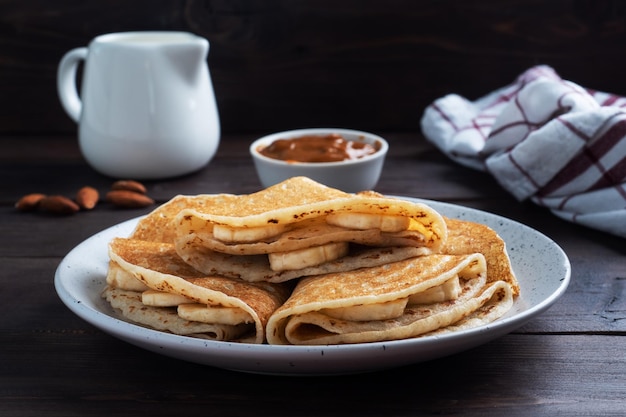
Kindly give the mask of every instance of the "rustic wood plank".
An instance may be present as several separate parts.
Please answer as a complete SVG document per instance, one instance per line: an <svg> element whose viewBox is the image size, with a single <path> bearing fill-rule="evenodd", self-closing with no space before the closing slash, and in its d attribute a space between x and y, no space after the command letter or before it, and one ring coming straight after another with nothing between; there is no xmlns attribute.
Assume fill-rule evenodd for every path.
<svg viewBox="0 0 626 417"><path fill-rule="evenodd" d="M454 414L462 410L465 416L502 416L551 415L586 416L591 415L620 416L626 406L626 389L621 372L625 366L626 339L608 336L510 335L474 349L441 359L396 369L359 375L306 378L290 378L243 374L183 362L145 351L104 335L74 331L50 333L3 332L0 337L4 379L0 380L0 412L4 415L34 416L43 414L51 416L83 415L87 412L103 415L145 415L159 416L213 409L224 415L252 416L365 415L431 415ZM31 359L27 368L20 360L25 354ZM71 383L59 378L59 374L72 375Z"/></svg>
<svg viewBox="0 0 626 417"><path fill-rule="evenodd" d="M248 2L160 0L90 2L30 0L26 7L22 1L11 0L0 3L0 22L5 29L0 35L0 132L72 133L76 126L65 114L56 95L56 68L63 54L73 48L83 46L98 34L126 30L189 30L211 41L209 60L224 131L230 132L280 130L294 127L339 126L367 129L418 130L420 113L433 100L452 91L474 99L513 81L525 68L542 63L554 66L563 77L592 88L626 95L626 81L617 62L623 54L625 7L616 1L534 0L503 2L491 0L439 2L385 1L375 0L313 1L257 0Z"/></svg>

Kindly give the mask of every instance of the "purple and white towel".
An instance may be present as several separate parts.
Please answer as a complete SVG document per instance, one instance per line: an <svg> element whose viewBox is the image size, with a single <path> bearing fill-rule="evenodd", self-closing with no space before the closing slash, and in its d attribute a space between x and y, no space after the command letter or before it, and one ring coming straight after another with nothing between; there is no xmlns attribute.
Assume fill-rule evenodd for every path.
<svg viewBox="0 0 626 417"><path fill-rule="evenodd" d="M421 122L423 135L453 160L466 166L491 173L499 183L519 200L531 199L536 204L547 207L556 215L566 220L626 238L626 98L585 88L560 78L554 70L547 66L537 66L527 70L511 84L494 91L473 102L455 94L447 95L435 101L425 109Z"/></svg>

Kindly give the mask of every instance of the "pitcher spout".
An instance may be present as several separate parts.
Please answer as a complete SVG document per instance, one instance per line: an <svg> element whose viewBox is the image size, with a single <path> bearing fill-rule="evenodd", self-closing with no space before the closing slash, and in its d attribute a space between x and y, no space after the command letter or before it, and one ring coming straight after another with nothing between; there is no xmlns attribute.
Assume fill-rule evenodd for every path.
<svg viewBox="0 0 626 417"><path fill-rule="evenodd" d="M183 80L192 85L197 84L202 76L207 65L206 61L208 56L209 44L206 39L199 37L195 37L183 44L175 44L165 45L165 54L172 68L180 75Z"/></svg>

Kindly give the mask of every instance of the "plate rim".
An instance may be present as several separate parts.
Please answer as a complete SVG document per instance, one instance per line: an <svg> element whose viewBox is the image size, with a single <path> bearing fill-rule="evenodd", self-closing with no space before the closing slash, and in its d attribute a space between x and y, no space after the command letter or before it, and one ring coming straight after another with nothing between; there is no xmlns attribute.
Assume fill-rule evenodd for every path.
<svg viewBox="0 0 626 417"><path fill-rule="evenodd" d="M445 213L447 211L463 211L471 217L479 215L520 228L525 233L530 233L540 238L560 255L564 274L555 290L539 302L517 313L478 327L446 334L399 340L356 344L334 345L260 345L208 340L172 334L144 327L127 321L91 306L83 300L76 298L68 287L67 264L72 260L72 256L101 237L114 233L117 229L130 231L143 216L132 218L108 227L85 239L68 252L56 269L54 279L55 290L63 303L77 316L108 334L144 349L172 357L214 367L252 373L287 375L330 375L373 371L421 362L460 352L498 338L518 328L553 305L567 291L571 278L571 264L564 250L548 236L518 221L486 211L452 203L406 196L389 196L430 205L444 216L459 218ZM384 360L366 367L342 364L341 357L345 352L366 356L377 351L399 352L404 356L395 360ZM458 344L458 349L442 349L412 360L411 353L420 347L434 347L438 349L447 343ZM239 354L244 356L242 366L232 362L222 364L211 357L217 352L215 359L232 359ZM306 361L310 359L316 362L313 366L298 366L298 361ZM288 358L278 359L275 355L293 355L295 364L290 364ZM205 349L206 359L196 349ZM326 361L329 365L319 365Z"/></svg>

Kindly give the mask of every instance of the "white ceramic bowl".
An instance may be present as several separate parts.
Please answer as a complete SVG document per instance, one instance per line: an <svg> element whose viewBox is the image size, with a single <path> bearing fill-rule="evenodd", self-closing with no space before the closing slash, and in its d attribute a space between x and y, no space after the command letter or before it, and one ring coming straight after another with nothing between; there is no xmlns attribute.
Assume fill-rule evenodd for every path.
<svg viewBox="0 0 626 417"><path fill-rule="evenodd" d="M265 188L295 176L305 176L323 184L347 192L355 192L373 189L378 182L389 146L383 138L367 132L337 128L313 128L309 129L300 129L275 133L257 139L250 145L250 152L261 183ZM378 151L358 159L335 162L288 162L264 156L258 151L279 139L293 139L310 135L327 135L333 133L339 134L347 140L360 141L378 146Z"/></svg>

